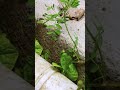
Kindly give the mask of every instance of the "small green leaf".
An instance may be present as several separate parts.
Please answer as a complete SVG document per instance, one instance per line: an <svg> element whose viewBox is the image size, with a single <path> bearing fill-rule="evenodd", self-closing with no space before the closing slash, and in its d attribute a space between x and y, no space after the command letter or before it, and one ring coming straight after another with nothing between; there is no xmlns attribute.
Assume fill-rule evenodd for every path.
<svg viewBox="0 0 120 90"><path fill-rule="evenodd" d="M58 24L56 24L56 26L58 29L62 29L62 27Z"/></svg>
<svg viewBox="0 0 120 90"><path fill-rule="evenodd" d="M62 67L65 71L67 70L72 61L71 55L70 57L67 53L63 53L61 56L60 62Z"/></svg>
<svg viewBox="0 0 120 90"><path fill-rule="evenodd" d="M60 68L62 67L56 63L54 63L53 61L52 66Z"/></svg>
<svg viewBox="0 0 120 90"><path fill-rule="evenodd" d="M55 29L55 26L53 25L49 25L48 24L47 29Z"/></svg>
<svg viewBox="0 0 120 90"><path fill-rule="evenodd" d="M75 64L70 64L68 69L67 72L68 77L73 81L76 81L78 78L78 73L74 65Z"/></svg>
<svg viewBox="0 0 120 90"><path fill-rule="evenodd" d="M61 33L61 31L59 30L55 30L55 33L58 35L62 34Z"/></svg>
<svg viewBox="0 0 120 90"><path fill-rule="evenodd" d="M47 8L47 10L51 10L52 9L53 11L54 7L54 3L52 6L46 6Z"/></svg>
<svg viewBox="0 0 120 90"><path fill-rule="evenodd" d="M40 55L41 55L41 54L43 50L42 46L39 44L38 40L35 40L35 52Z"/></svg>
<svg viewBox="0 0 120 90"><path fill-rule="evenodd" d="M53 31L48 31L47 34L50 35L54 33Z"/></svg>
<svg viewBox="0 0 120 90"><path fill-rule="evenodd" d="M60 0L60 2L66 3L70 0Z"/></svg>
<svg viewBox="0 0 120 90"><path fill-rule="evenodd" d="M79 4L79 0L59 0L66 6L64 7L69 7L70 8L71 7L76 8Z"/></svg>
<svg viewBox="0 0 120 90"><path fill-rule="evenodd" d="M56 20L58 21L56 22L60 23L64 23L66 21L62 18L60 18Z"/></svg>
<svg viewBox="0 0 120 90"><path fill-rule="evenodd" d="M39 20L38 19L37 24L41 24L45 22L45 20Z"/></svg>
<svg viewBox="0 0 120 90"><path fill-rule="evenodd" d="M79 90L83 88L84 84L82 80L79 80L77 84L78 85L78 89L76 90Z"/></svg>
<svg viewBox="0 0 120 90"><path fill-rule="evenodd" d="M48 60L50 56L50 51L48 50L43 51L46 53L43 55L45 60Z"/></svg>
<svg viewBox="0 0 120 90"><path fill-rule="evenodd" d="M60 59L60 62L65 74L66 74L67 77L73 81L76 81L78 77L78 73L76 68L72 61L73 61L71 57L71 55L70 57L67 53L63 52Z"/></svg>
<svg viewBox="0 0 120 90"><path fill-rule="evenodd" d="M79 0L73 0L73 2L71 2L71 7L76 8L79 4Z"/></svg>
<svg viewBox="0 0 120 90"><path fill-rule="evenodd" d="M58 12L57 14L50 14L51 18L57 18L55 17L59 16Z"/></svg>

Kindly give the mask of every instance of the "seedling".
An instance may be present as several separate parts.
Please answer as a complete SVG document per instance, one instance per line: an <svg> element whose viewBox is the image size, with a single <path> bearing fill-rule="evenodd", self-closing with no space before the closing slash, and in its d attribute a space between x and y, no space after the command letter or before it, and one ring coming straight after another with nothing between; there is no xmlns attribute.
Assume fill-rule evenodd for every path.
<svg viewBox="0 0 120 90"><path fill-rule="evenodd" d="M77 47L78 41L78 37L75 37L76 40L73 39L70 33L66 22L70 19L68 18L67 17L67 13L68 13L67 11L71 8L76 8L79 4L79 0L60 0L60 1L62 4L62 8L58 13L52 14L48 14L46 13L42 16L44 16L43 20L37 22L40 23L41 23L45 25L47 29L48 29L50 30L46 33L51 36L53 40L57 40L58 37L61 33L62 28L61 24L65 25L65 29L67 32L71 40L74 45L73 49L72 47L71 50L63 51L62 52L60 56L60 63L58 64L54 62L51 64L55 67L59 69L60 69L60 71L70 79L73 81L77 81L78 79L78 72L76 68L75 63L76 62L80 60L80 57L78 53L78 49ZM46 6L47 8L47 10L54 10L54 5L50 6ZM52 24L53 25L48 25L47 22L49 21L53 23L54 23L54 25Z"/></svg>

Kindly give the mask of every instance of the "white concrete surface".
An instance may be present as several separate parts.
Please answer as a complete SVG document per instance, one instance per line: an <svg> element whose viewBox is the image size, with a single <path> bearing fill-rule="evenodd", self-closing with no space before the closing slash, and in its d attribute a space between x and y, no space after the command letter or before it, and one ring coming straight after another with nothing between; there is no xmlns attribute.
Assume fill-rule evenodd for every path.
<svg viewBox="0 0 120 90"><path fill-rule="evenodd" d="M77 85L75 84L66 77L58 72L54 70L53 69L51 66L51 64L49 63L38 55L39 54L35 54L35 90L77 90Z"/></svg>
<svg viewBox="0 0 120 90"><path fill-rule="evenodd" d="M5 67L1 64L0 65L0 90L34 90L35 88L20 77L11 71L7 68Z"/></svg>
<svg viewBox="0 0 120 90"><path fill-rule="evenodd" d="M75 37L78 37L78 47L77 45L79 53L81 57L81 59L83 59L84 61L85 57L85 17L84 17L78 21L73 20L67 21L68 28L71 35L74 40L75 40ZM43 17L42 15L45 13L53 13L51 14L55 13L59 11L58 6L59 4L57 0L35 0L35 15L36 19L44 18ZM62 25L62 33L60 37L60 38L66 42L66 45L67 43L70 47L74 47L72 46L74 45L68 34L64 25ZM79 4L78 9L83 8L81 9L85 9L85 0L80 0L80 6ZM52 6L54 3L55 7L55 10L53 10L47 11L47 7L46 9L45 3L47 6ZM55 23L48 22L48 24L53 24Z"/></svg>

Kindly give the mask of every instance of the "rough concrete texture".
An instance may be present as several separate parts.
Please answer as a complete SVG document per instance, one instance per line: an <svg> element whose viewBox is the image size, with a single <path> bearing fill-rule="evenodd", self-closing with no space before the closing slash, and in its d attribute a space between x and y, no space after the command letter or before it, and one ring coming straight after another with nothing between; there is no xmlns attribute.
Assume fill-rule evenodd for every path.
<svg viewBox="0 0 120 90"><path fill-rule="evenodd" d="M36 34L37 38L40 42L40 43L44 48L49 50L51 54L50 60L55 61L53 62L58 61L60 57L59 57L62 50L65 49L73 47L74 44L73 43L68 34L68 33L65 28L65 25L61 25L62 27L62 34L59 36L57 41L51 40L49 35L46 34L46 33L48 30L42 25L37 25L36 30ZM85 60L85 16L83 16L79 21L73 20L67 21L68 28L71 35L74 41L76 36L77 38L78 36L78 46L77 46L79 54L80 55L82 60ZM46 13L52 13L50 14L57 13L59 11L58 7L59 5L58 0L36 0L35 3L35 16L38 21L41 18L43 18L43 14ZM83 78L84 78L84 74L85 72L84 65L82 66L83 65L78 65L79 68L78 68L80 79ZM80 2L80 6L79 4L78 9L83 8L81 9L85 9L85 0L81 0ZM46 4L48 6L52 6L54 3L55 9L56 10L53 10L47 11L47 9L45 5ZM53 22L49 22L46 24L54 24Z"/></svg>
<svg viewBox="0 0 120 90"><path fill-rule="evenodd" d="M73 39L75 40L75 37L78 37L78 47L79 53L84 60L85 54L85 17L82 17L84 18L80 18L82 19L78 21L72 20L68 21L67 23L68 27ZM51 0L53 1L49 0L36 0L35 11L35 15L36 19L38 19L43 18L43 14L46 13L50 13L52 14L57 12L60 10L58 9L59 3L58 4L57 0ZM70 38L66 30L64 25L62 25L62 33L60 37L60 38L64 38L64 40L68 40L66 42L72 46L73 46L73 43ZM47 11L47 7L44 5L51 6L54 4L56 6L55 10ZM80 8L85 9L85 4L84 0L81 0L80 5L78 8ZM51 22L48 22L48 24L51 24Z"/></svg>
<svg viewBox="0 0 120 90"><path fill-rule="evenodd" d="M0 77L1 75L0 82L0 90L33 90L36 89L24 80L11 71L5 67L0 63Z"/></svg>
<svg viewBox="0 0 120 90"><path fill-rule="evenodd" d="M87 0L86 3L87 6L86 5L87 10L86 12L88 12L87 15L87 19L89 18L88 22L89 21L93 21L94 17L94 16L98 16L97 17L102 24L104 29L103 38L104 40L103 41L102 52L103 50L104 59L105 63L107 67L106 66L107 70L107 75L111 80L116 81L120 81L120 45L119 41L118 37L119 39L120 23L119 25L120 20L118 19L120 15L119 9L118 5L119 7L119 0L98 0L94 2L94 0ZM93 32L95 31L95 27L91 24L93 23L89 23L91 27L90 27ZM89 8L87 8L88 5ZM97 8L94 8L95 7Z"/></svg>
<svg viewBox="0 0 120 90"><path fill-rule="evenodd" d="M58 72L52 68L52 65L44 59L37 54L35 54L35 90L77 90L77 88L78 88L76 84L75 84L63 75Z"/></svg>

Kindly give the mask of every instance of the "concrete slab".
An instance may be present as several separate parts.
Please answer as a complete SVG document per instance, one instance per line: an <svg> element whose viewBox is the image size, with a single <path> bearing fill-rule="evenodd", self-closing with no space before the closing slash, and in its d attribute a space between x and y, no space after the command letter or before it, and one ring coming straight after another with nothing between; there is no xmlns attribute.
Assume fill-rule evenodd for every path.
<svg viewBox="0 0 120 90"><path fill-rule="evenodd" d="M35 88L20 77L5 67L1 64L0 65L0 90L34 90Z"/></svg>

